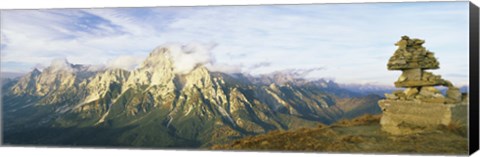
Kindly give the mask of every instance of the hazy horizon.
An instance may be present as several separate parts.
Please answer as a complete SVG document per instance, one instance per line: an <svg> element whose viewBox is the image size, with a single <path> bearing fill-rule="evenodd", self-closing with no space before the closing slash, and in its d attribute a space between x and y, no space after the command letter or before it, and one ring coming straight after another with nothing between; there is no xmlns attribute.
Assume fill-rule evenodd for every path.
<svg viewBox="0 0 480 157"><path fill-rule="evenodd" d="M46 67L53 59L64 58L75 64L82 64L112 66L131 70L147 57L151 50L160 45L171 43L189 44L193 43L202 45L199 51L193 55L186 51L179 53L180 58L187 58L182 62L186 64L191 62L205 64L212 70L230 73L239 72L255 75L288 70L304 70L309 71L305 78L326 78L342 83L350 83L391 85L401 73L400 71L387 71L386 63L397 47L393 45L403 35L426 40L425 47L434 52L440 63L440 69L432 71L459 86L468 85L469 74L468 57L468 2L430 2L426 3L378 3L344 4L290 5L184 7L128 8L84 9L14 10L1 11L1 72L24 73L31 71L35 67Z"/></svg>

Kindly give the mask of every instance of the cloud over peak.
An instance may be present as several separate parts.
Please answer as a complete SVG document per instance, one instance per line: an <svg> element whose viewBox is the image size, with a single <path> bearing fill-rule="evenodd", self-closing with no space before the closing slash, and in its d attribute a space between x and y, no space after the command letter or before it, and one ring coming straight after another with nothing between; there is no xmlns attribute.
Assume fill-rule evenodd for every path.
<svg viewBox="0 0 480 157"><path fill-rule="evenodd" d="M72 72L75 70L72 68L72 64L68 62L69 61L65 58L57 58L53 60L52 60L48 69L53 72L60 71L68 71Z"/></svg>
<svg viewBox="0 0 480 157"><path fill-rule="evenodd" d="M125 55L123 55L107 61L106 67L112 69L119 69L130 70L128 71L133 70L142 62L144 58L139 56Z"/></svg>
<svg viewBox="0 0 480 157"><path fill-rule="evenodd" d="M177 44L169 44L165 46L169 49L169 54L173 62L174 66L174 71L175 73L186 74L193 70L196 66L203 65L214 62L214 58L211 52L211 50L213 47L200 44L201 43L190 43L188 44L183 44L185 45Z"/></svg>

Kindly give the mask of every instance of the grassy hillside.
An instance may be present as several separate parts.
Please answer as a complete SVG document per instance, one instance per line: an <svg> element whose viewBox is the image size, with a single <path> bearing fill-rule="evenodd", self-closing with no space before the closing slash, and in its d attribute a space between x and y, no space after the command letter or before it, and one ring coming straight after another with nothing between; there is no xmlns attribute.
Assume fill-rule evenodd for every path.
<svg viewBox="0 0 480 157"><path fill-rule="evenodd" d="M249 137L224 145L215 145L210 149L219 150L237 150L294 151L340 152L359 153L379 153L412 154L468 154L468 140L466 132L466 127L455 123L448 126L442 126L435 130L429 130L420 134L397 136L392 136L382 131L379 122L381 115L366 115L352 120L343 120L329 126L321 125L315 128L304 128L291 131L273 131L262 135Z"/></svg>

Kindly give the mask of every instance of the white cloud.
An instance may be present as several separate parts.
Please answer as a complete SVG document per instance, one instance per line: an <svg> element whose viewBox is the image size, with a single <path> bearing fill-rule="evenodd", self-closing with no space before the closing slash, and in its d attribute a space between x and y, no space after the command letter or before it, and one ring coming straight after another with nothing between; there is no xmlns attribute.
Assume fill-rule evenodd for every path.
<svg viewBox="0 0 480 157"><path fill-rule="evenodd" d="M266 74L266 76L273 75L279 75L294 78L304 78L311 73L317 71L321 71L326 69L322 67L316 67L318 68L300 69L288 69L277 71L275 71L271 73Z"/></svg>
<svg viewBox="0 0 480 157"><path fill-rule="evenodd" d="M391 84L398 72L387 71L385 65L388 58L395 50L394 44L403 34L425 39L427 49L435 52L441 63L441 69L434 71L440 74L462 72L468 75L468 67L464 67L468 56L468 2L442 2L440 3L404 3L305 5L247 6L155 8L135 8L29 11L25 10L11 11L2 11L2 27L1 31L2 39L2 67L12 70L28 69L39 63L49 63L53 58L68 57L73 63L90 64L111 64L115 56L146 56L150 50L163 43L172 42L186 43L190 42L215 43L219 45L207 53L197 53L193 55L179 54L179 71L186 71L196 64L207 64L209 68L224 71L239 71L260 74L287 69L306 69L325 66L326 70L310 72L309 77L332 77L341 82L356 82L360 80L367 82L380 82L384 84ZM454 82L468 82L468 78L455 77L450 79ZM267 62L271 65L258 68L250 68L261 62ZM21 68L13 62L21 62Z"/></svg>
<svg viewBox="0 0 480 157"><path fill-rule="evenodd" d="M116 68L127 70L134 70L145 58L141 56L131 56L125 55L123 56L119 56L113 59L108 61L106 67L109 68L115 69Z"/></svg>
<svg viewBox="0 0 480 157"><path fill-rule="evenodd" d="M240 65L224 64L220 64L216 63L218 64L207 64L205 65L206 67L209 71L217 72L230 73L228 74L237 73L243 73L244 71L242 70L243 66L244 65Z"/></svg>
<svg viewBox="0 0 480 157"><path fill-rule="evenodd" d="M169 50L169 54L173 62L174 66L174 72L177 73L184 74L188 73L192 70L197 66L202 65L209 63L212 63L214 59L210 51L212 47L208 47L199 43L191 43L183 45L177 44L167 44L160 47L167 47Z"/></svg>
<svg viewBox="0 0 480 157"><path fill-rule="evenodd" d="M68 71L73 72L74 70L71 65L67 60L66 58L60 58L52 60L51 65L50 63L49 69L51 72L62 71Z"/></svg>

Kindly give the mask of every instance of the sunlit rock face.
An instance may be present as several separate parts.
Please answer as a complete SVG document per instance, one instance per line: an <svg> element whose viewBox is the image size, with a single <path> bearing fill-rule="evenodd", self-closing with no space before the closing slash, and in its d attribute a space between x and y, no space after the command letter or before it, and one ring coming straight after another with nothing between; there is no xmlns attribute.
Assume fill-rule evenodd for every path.
<svg viewBox="0 0 480 157"><path fill-rule="evenodd" d="M459 88L455 87L450 81L442 79L440 75L436 75L424 70L431 69L439 69L439 63L435 57L433 52L429 51L421 45L426 41L418 39L411 39L407 36L403 36L400 41L395 44L398 48L388 62L387 66L389 70L401 70L402 74L394 84L397 87L405 88L405 90L397 90L390 94L385 94L386 99L378 102L383 111L383 115L381 121L382 127L384 131L397 135L402 134L408 134L420 132L424 130L434 128L440 125L449 126L452 122L452 116L453 112L458 110L467 104L466 101L467 94L460 92ZM445 95L435 86L445 86L448 88Z"/></svg>
<svg viewBox="0 0 480 157"><path fill-rule="evenodd" d="M335 82L323 80L312 81L291 76L287 74L278 73L272 76L251 76L210 71L205 64L210 58L203 56L205 48L169 45L155 48L137 68L131 71L113 68L95 68L91 66L72 64L64 60L57 60L41 71L36 69L6 87L3 96L4 109L8 114L7 118L11 123L6 124L6 130L46 128L106 128L106 132L112 131L118 128L134 128L124 132L114 132L124 135L120 137L112 134L105 135L105 138L127 138L129 134L150 139L150 137L162 137L161 143L151 142L155 145L168 146L176 144L181 145L182 141L195 146L222 142L246 136L264 133L274 130L286 130L332 123L346 117L350 118L367 113L374 114L380 112L376 102L381 98L377 96L362 97L358 94L341 88ZM25 117L24 112L29 111L33 116ZM16 121L21 116L25 121Z"/></svg>

